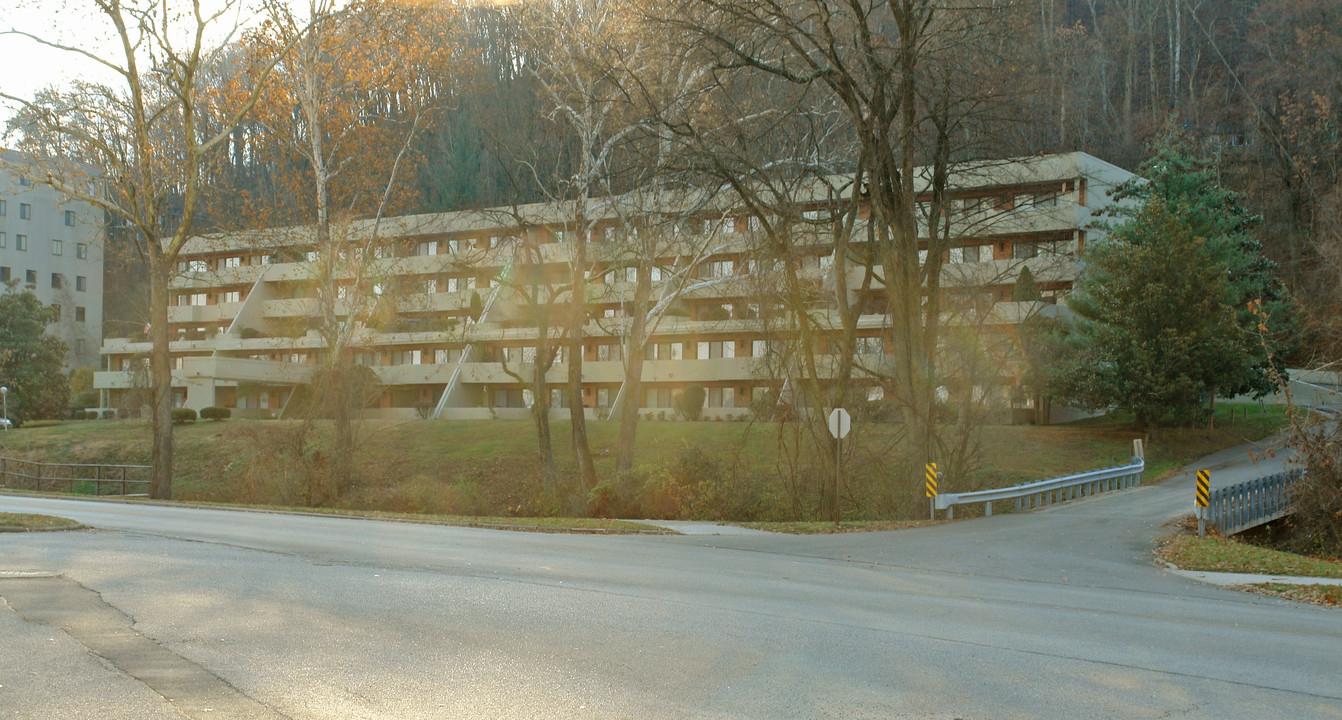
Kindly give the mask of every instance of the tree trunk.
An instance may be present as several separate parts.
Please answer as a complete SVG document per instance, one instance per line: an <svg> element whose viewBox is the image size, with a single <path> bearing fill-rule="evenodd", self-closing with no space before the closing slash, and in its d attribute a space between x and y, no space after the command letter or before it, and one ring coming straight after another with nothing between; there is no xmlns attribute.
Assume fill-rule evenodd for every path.
<svg viewBox="0 0 1342 720"><path fill-rule="evenodd" d="M641 377L643 365L648 306L651 293L651 263L640 263L634 301L634 313L625 350L625 371L623 385L623 400L620 411L617 451L616 473L624 473L632 469L640 408L641 388Z"/></svg>
<svg viewBox="0 0 1342 720"><path fill-rule="evenodd" d="M172 384L169 345L171 337L168 321L168 297L169 273L161 252L151 246L149 255L151 282L150 314L152 346L151 352L152 412L152 441L149 497L166 501L172 498L173 426L171 414L172 408ZM158 243L157 238L148 238L147 244Z"/></svg>
<svg viewBox="0 0 1342 720"><path fill-rule="evenodd" d="M580 213L579 222L580 231L575 234L572 249L572 296L570 300L570 322L571 328L567 378L573 447L578 464L580 487L584 496L596 485L596 478L585 421L582 387L582 372L586 317L585 297L586 245L588 238L584 219Z"/></svg>

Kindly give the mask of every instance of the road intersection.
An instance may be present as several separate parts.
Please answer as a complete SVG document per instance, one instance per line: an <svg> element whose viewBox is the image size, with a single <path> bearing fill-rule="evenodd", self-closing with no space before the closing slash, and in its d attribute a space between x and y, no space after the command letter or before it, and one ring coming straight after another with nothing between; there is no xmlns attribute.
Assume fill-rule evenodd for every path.
<svg viewBox="0 0 1342 720"><path fill-rule="evenodd" d="M7 594L22 572L63 578L65 593L90 593L128 620L124 626L277 716L295 718L557 717L624 718L1186 718L1342 717L1341 621L1335 612L1193 582L1159 567L1150 551L1168 521L1192 509L1192 470L1212 466L1219 481L1273 472L1279 460L1259 448L1259 467L1242 448L1208 457L1168 482L1019 513L893 532L800 537L756 533L661 536L552 535L316 517L0 496L0 510L55 514L83 521L95 531L0 536L0 634L15 641L0 646L0 717L220 717L189 698L172 698L132 663L90 654L91 640Z"/></svg>

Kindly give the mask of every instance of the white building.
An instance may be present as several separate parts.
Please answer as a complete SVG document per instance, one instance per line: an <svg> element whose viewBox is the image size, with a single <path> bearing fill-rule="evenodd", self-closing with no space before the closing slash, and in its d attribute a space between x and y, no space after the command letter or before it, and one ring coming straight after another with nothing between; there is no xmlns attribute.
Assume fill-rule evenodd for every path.
<svg viewBox="0 0 1342 720"><path fill-rule="evenodd" d="M24 154L5 150L0 168L0 284L17 281L20 288L31 288L42 302L60 307L60 320L49 327L48 332L64 340L69 348L66 360L67 367L96 367L99 363L103 315L103 243L104 213L85 202L69 200L51 187L37 183L9 169L24 164Z"/></svg>

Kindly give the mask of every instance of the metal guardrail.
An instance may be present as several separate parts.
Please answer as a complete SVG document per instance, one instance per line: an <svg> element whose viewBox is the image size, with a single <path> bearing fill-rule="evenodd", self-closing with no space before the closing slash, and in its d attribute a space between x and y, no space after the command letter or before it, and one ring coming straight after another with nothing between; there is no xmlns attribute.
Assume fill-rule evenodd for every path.
<svg viewBox="0 0 1342 720"><path fill-rule="evenodd" d="M1015 512L1027 511L1055 503L1135 486L1141 484L1144 467L1144 459L1135 457L1129 464L1005 488L962 493L943 493L934 497L934 509L947 511L946 519L953 519L954 506L980 502L984 502L984 514L989 517L992 513L992 503L1001 500L1015 500Z"/></svg>
<svg viewBox="0 0 1342 720"><path fill-rule="evenodd" d="M1214 526L1224 535L1231 535L1282 517L1290 513L1290 487L1303 477L1304 469L1295 469L1230 486L1215 489L1210 492L1208 505L1205 509L1205 518L1208 524Z"/></svg>
<svg viewBox="0 0 1342 720"><path fill-rule="evenodd" d="M92 486L94 496L113 495L130 495L129 489L133 486L148 491L150 465L120 465L65 463L48 463L0 457L0 487L45 492L63 490L72 494L89 494L80 490ZM103 490L110 485L111 491Z"/></svg>

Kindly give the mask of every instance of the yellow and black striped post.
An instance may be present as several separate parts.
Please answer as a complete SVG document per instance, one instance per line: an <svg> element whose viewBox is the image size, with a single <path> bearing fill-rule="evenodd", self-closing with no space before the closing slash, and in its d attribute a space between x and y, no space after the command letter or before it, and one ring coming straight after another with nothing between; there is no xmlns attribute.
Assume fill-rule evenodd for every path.
<svg viewBox="0 0 1342 720"><path fill-rule="evenodd" d="M926 480L925 489L925 496L930 499L931 515L931 519L935 520L935 499L938 493L938 476L936 463L927 463L925 469L925 476Z"/></svg>
<svg viewBox="0 0 1342 720"><path fill-rule="evenodd" d="M1206 509L1209 504L1209 498L1210 472L1204 469L1197 471L1196 475L1197 479L1196 486L1195 505L1198 522L1198 532L1200 536L1205 535L1205 521Z"/></svg>

